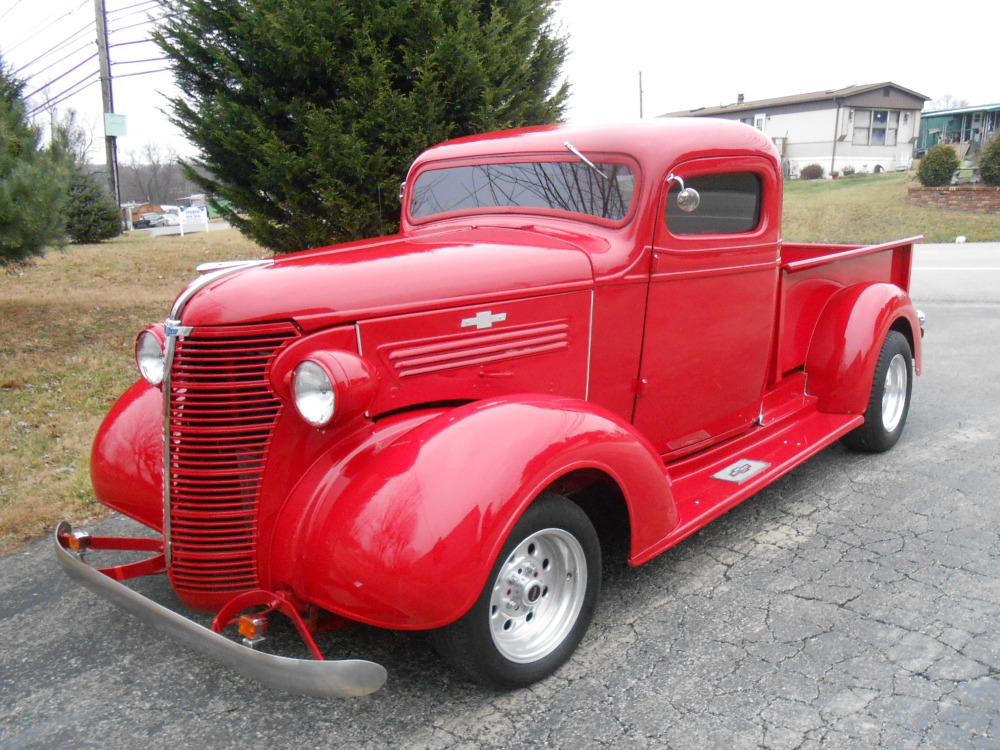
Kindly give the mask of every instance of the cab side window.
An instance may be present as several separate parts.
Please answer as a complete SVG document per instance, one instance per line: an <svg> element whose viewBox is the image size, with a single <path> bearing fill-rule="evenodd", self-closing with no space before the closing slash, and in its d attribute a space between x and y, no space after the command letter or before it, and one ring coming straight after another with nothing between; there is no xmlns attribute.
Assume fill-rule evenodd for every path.
<svg viewBox="0 0 1000 750"><path fill-rule="evenodd" d="M677 183L672 184L667 197L666 210L666 221L669 232L675 236L690 235L747 233L758 228L761 218L762 182L758 175L750 172L694 176L685 180L686 187L697 189L700 196L700 202L696 210L689 213L681 210L676 203L680 187Z"/></svg>

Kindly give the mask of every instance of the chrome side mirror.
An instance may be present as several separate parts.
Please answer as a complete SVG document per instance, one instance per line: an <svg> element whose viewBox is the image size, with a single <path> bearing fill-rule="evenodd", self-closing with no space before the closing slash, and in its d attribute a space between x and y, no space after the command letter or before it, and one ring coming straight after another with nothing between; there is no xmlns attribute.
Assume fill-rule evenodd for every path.
<svg viewBox="0 0 1000 750"><path fill-rule="evenodd" d="M677 196L677 205L682 211L690 213L697 209L700 203L700 194L693 188L686 188L682 178L671 173L667 178L667 182L677 181L681 189Z"/></svg>

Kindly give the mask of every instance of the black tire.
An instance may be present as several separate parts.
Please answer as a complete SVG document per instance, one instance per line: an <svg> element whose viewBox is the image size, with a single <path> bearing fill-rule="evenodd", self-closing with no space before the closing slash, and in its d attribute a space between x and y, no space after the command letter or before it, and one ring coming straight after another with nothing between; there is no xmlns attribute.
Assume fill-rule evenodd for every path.
<svg viewBox="0 0 1000 750"><path fill-rule="evenodd" d="M902 434L908 413L912 388L912 355L909 343L905 336L897 331L889 331L883 343L876 367L864 424L843 437L841 441L851 449L868 452L885 452L894 446Z"/></svg>
<svg viewBox="0 0 1000 750"><path fill-rule="evenodd" d="M503 688L527 686L550 675L570 658L588 628L599 596L601 579L601 555L598 537L588 517L578 506L559 494L542 493L519 519L493 565L483 591L469 612L456 622L431 634L436 649L453 668L480 684Z"/></svg>

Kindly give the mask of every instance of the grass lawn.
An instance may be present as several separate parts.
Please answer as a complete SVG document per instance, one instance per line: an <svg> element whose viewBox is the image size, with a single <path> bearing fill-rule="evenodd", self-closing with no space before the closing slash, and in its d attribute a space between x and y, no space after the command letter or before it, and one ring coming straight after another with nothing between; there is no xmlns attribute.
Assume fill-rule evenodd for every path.
<svg viewBox="0 0 1000 750"><path fill-rule="evenodd" d="M202 262L267 257L267 253L232 229L177 237L150 237L140 231L102 245L69 246L64 252L54 251L33 265L0 271L0 555L46 533L61 516L76 522L106 512L94 499L88 472L90 445L104 414L117 397L137 378L132 352L136 335L150 323L164 319L175 296L195 274L194 267ZM972 241L1000 241L1000 217L905 205L907 174L891 174L831 181L789 182L785 189L785 239L804 242L873 243L920 234L935 242L952 242L960 234Z"/></svg>
<svg viewBox="0 0 1000 750"><path fill-rule="evenodd" d="M1000 241L1000 216L958 211L943 208L906 205L906 189L913 176L905 173L888 173L832 180L792 181L785 182L785 201L783 217L783 238L791 242L815 242L873 244L922 234L927 242L954 242L957 236L964 235L969 242Z"/></svg>
<svg viewBox="0 0 1000 750"><path fill-rule="evenodd" d="M89 476L90 445L102 418L112 403L137 377L133 354L135 336L150 323L164 319L175 296L195 274L194 266L207 261L266 257L266 253L232 229L181 236L150 237L139 231L102 245L68 246L64 252L53 251L33 265L0 271L0 554L44 533L63 516L75 522L106 511L94 499Z"/></svg>

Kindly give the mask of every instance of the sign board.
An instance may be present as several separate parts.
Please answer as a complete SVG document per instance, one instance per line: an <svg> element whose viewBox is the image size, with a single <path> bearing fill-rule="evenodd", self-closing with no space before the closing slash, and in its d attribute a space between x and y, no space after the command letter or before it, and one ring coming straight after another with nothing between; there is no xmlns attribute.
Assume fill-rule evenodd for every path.
<svg viewBox="0 0 1000 750"><path fill-rule="evenodd" d="M105 121L105 135L108 137L119 137L126 136L126 116L121 114L105 113L104 117Z"/></svg>
<svg viewBox="0 0 1000 750"><path fill-rule="evenodd" d="M183 237L185 230L185 224L198 223L203 224L204 231L208 231L208 211L206 206L191 206L180 211L180 232Z"/></svg>

